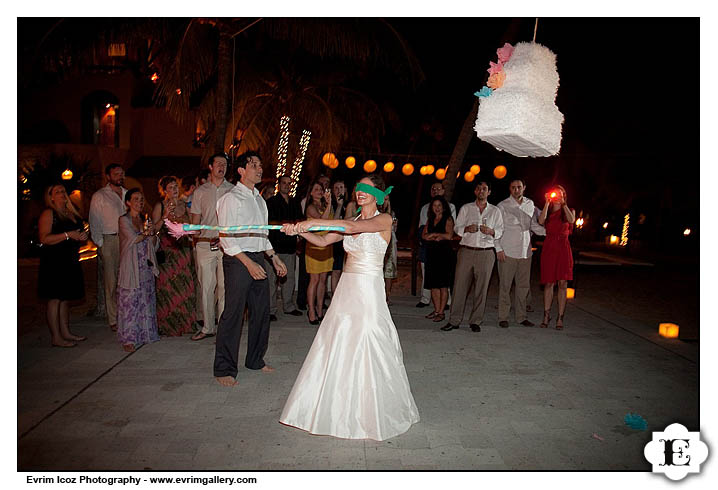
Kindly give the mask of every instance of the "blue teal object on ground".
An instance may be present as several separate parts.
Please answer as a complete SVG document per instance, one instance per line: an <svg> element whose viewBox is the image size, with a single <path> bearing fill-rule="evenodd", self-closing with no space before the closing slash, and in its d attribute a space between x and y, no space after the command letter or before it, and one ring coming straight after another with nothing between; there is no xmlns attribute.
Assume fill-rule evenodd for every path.
<svg viewBox="0 0 718 490"><path fill-rule="evenodd" d="M624 419L625 424L634 429L641 430L646 430L647 426L647 421L637 414L628 413Z"/></svg>

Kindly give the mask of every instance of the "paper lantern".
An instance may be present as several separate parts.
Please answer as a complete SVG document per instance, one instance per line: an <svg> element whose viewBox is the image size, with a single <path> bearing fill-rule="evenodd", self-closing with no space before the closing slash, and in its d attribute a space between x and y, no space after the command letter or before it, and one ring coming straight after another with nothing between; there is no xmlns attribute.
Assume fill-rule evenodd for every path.
<svg viewBox="0 0 718 490"><path fill-rule="evenodd" d="M337 158L335 157L330 161L329 168L334 169L335 169L339 166L339 162Z"/></svg>
<svg viewBox="0 0 718 490"><path fill-rule="evenodd" d="M573 299L575 296L575 289L573 288L567 288L566 297L568 299Z"/></svg>
<svg viewBox="0 0 718 490"><path fill-rule="evenodd" d="M471 182L474 180L475 176L472 172L466 172L464 175L464 180L467 182Z"/></svg>
<svg viewBox="0 0 718 490"><path fill-rule="evenodd" d="M64 180L68 180L72 179L73 175L73 173L71 170L67 169L66 170L62 172L61 177Z"/></svg>
<svg viewBox="0 0 718 490"><path fill-rule="evenodd" d="M406 163L402 168L402 173L407 176L411 175L414 171L414 168L412 164L410 163Z"/></svg>
<svg viewBox="0 0 718 490"><path fill-rule="evenodd" d="M345 163L346 167L352 169L350 168L354 168L356 161L355 157L351 156L350 156L346 158Z"/></svg>
<svg viewBox="0 0 718 490"><path fill-rule="evenodd" d="M395 167L394 163L390 161L385 164L383 168L385 172L387 172L388 173L393 171Z"/></svg>
<svg viewBox="0 0 718 490"><path fill-rule="evenodd" d="M678 338L679 334L679 326L675 324L671 323L659 323L659 335L666 338Z"/></svg>
<svg viewBox="0 0 718 490"><path fill-rule="evenodd" d="M422 166L421 168L420 166L420 175L426 175L426 166Z"/></svg>
<svg viewBox="0 0 718 490"><path fill-rule="evenodd" d="M322 158L322 162L325 166L329 166L329 165L331 161L332 153L325 153Z"/></svg>
<svg viewBox="0 0 718 490"><path fill-rule="evenodd" d="M478 165L472 165L470 168L470 172L475 175L477 175L480 171L480 166Z"/></svg>
<svg viewBox="0 0 718 490"><path fill-rule="evenodd" d="M442 180L445 178L446 174L446 173L445 169L441 168L439 169L437 169L435 175L438 180Z"/></svg>
<svg viewBox="0 0 718 490"><path fill-rule="evenodd" d="M363 167L365 172L370 173L375 171L377 167L377 163L373 160L369 160L365 162L364 167Z"/></svg>
<svg viewBox="0 0 718 490"><path fill-rule="evenodd" d="M610 235L609 242L612 245L617 245L619 242L619 238L615 235Z"/></svg>
<svg viewBox="0 0 718 490"><path fill-rule="evenodd" d="M500 165L496 167L495 168L493 172L495 178L500 179L504 178L507 174L507 170L505 166L501 165Z"/></svg>
<svg viewBox="0 0 718 490"><path fill-rule="evenodd" d="M426 174L428 175L432 175L434 173L435 169L435 167L431 164L427 166Z"/></svg>
<svg viewBox="0 0 718 490"><path fill-rule="evenodd" d="M560 149L563 115L555 105L556 95L559 83L555 54L541 44L521 42L516 45L510 59L503 64L502 69L505 74L505 81L501 87L497 87L485 97L480 97L480 104L474 129L480 139L487 142L498 149L520 157L542 157L556 155Z"/></svg>

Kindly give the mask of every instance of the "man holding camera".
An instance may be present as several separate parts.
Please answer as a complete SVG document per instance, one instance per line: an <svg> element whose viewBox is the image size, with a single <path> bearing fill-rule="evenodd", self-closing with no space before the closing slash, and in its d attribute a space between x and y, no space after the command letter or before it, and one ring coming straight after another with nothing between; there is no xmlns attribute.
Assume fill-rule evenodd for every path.
<svg viewBox="0 0 718 490"><path fill-rule="evenodd" d="M196 252L198 275L201 290L203 322L202 329L190 338L196 341L215 335L217 328L214 320L220 317L224 309L224 278L222 264L222 252L219 246L219 232L210 230L202 230L196 241ZM219 153L211 157L208 164L210 172L209 180L194 191L192 205L190 211L193 224L198 224L214 226L218 225L216 205L219 198L232 190L234 186L225 179L227 168L227 158L225 154Z"/></svg>
<svg viewBox="0 0 718 490"><path fill-rule="evenodd" d="M515 282L515 302L514 306L517 324L530 327L535 325L526 316L526 300L530 287L531 259L532 255L530 233L545 235L545 228L539 224L535 216L535 207L532 200L523 196L526 187L522 179L516 179L510 182L510 196L497 205L502 214L504 229L502 236L495 242L500 284L498 317L500 327L509 328L508 318L511 305L510 292L513 283Z"/></svg>

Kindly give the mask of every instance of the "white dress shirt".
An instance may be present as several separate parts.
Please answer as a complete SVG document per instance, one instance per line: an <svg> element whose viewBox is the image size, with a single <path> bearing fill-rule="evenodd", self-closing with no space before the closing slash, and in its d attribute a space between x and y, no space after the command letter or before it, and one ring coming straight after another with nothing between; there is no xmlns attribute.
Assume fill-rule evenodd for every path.
<svg viewBox="0 0 718 490"><path fill-rule="evenodd" d="M428 212L431 202L427 203L421 208L420 213L419 227L426 225L428 221ZM456 219L456 208L454 204L449 202L449 206L452 218L455 223Z"/></svg>
<svg viewBox="0 0 718 490"><path fill-rule="evenodd" d="M234 189L234 185L225 180L218 187L210 181L209 181L195 189L192 198L192 204L190 210L191 214L200 215L200 224L211 226L218 226L217 215L217 205L219 198ZM215 238L219 236L219 232L210 230L202 230L199 236L202 238Z"/></svg>
<svg viewBox="0 0 718 490"><path fill-rule="evenodd" d="M218 226L259 225L268 225L268 211L265 201L256 188L250 189L240 182L227 193L218 199L216 209L217 207ZM261 252L273 249L268 237L268 230L248 230L248 231L220 237L220 244L225 254L233 256L242 252Z"/></svg>
<svg viewBox="0 0 718 490"><path fill-rule="evenodd" d="M531 256L531 247L530 232L540 235L545 235L545 228L539 224L535 216L535 207L533 201L523 196L520 205L513 197L509 196L508 198L500 202L497 206L501 211L504 225L504 230L500 239L496 241L496 252L504 251L507 256L516 259L525 259Z"/></svg>
<svg viewBox="0 0 718 490"><path fill-rule="evenodd" d="M504 226L501 212L495 205L488 203L482 214L475 201L462 206L458 214L455 224L454 231L462 238L459 244L464 246L483 248L495 247L496 241L500 239L503 233ZM480 231L473 233L465 232L464 228L473 224L479 226L483 224L494 230L494 236L485 234Z"/></svg>
<svg viewBox="0 0 718 490"><path fill-rule="evenodd" d="M89 214L90 233L92 241L99 247L103 246L103 235L108 234L118 234L118 218L125 214L127 210L124 201L124 197L128 189L122 188L122 198L112 190L109 183L94 193L91 199Z"/></svg>

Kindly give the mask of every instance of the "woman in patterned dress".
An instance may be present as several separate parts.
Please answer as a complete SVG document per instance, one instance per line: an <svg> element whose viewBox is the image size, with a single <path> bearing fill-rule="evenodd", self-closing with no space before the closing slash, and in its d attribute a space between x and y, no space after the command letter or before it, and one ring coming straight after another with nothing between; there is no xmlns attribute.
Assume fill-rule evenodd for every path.
<svg viewBox="0 0 718 490"><path fill-rule="evenodd" d="M133 188L125 193L125 203L129 212L119 217L118 226L120 253L120 262L117 287L118 323L117 336L125 351L132 352L141 345L159 340L157 325L155 285L155 278L158 274L156 254L157 240L150 218L144 219L144 197L139 188Z"/></svg>
<svg viewBox="0 0 718 490"><path fill-rule="evenodd" d="M159 267L159 275L156 282L157 310L158 329L161 336L179 336L193 331L196 317L195 289L196 279L190 237L186 236L177 240L169 235L164 220L168 219L173 222L186 223L190 222L187 206L179 197L179 187L177 178L173 176L165 176L160 179L158 187L163 200L156 204L153 211L153 220L155 231L159 233L161 256Z"/></svg>

